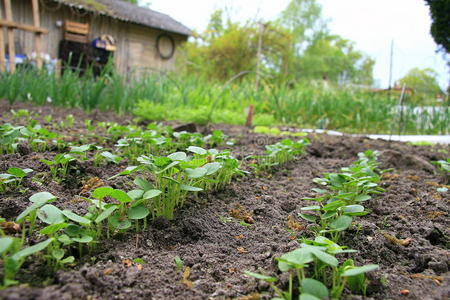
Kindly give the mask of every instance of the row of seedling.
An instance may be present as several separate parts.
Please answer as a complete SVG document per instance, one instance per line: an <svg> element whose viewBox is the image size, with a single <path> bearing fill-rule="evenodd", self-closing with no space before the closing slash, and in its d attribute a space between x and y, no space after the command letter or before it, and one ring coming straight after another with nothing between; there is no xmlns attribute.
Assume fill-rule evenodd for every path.
<svg viewBox="0 0 450 300"><path fill-rule="evenodd" d="M256 163L251 165L256 168L257 174L261 171L266 171L270 169L284 164L298 157L303 154L305 149L310 143L308 139L304 138L297 141L294 141L290 139L284 139L277 143L265 146L265 151L264 155L258 156L252 156L251 158L256 160Z"/></svg>
<svg viewBox="0 0 450 300"><path fill-rule="evenodd" d="M140 127L132 125L123 126L116 123L100 122L93 126L91 120L86 120L85 125L89 134L75 143L66 141L62 135L55 132L51 132L47 129L38 124L36 120L30 119L28 125L24 126L14 126L8 123L0 125L0 154L15 153L20 144L27 144L32 152L42 152L52 150L62 151L71 148L78 148L79 152L85 153L89 150L102 150L101 153L94 153L95 163L98 165L101 160L106 160L117 163L119 156L134 161L136 157L141 155L154 154L163 155L184 149L189 146L208 147L216 147L229 142L225 134L219 130L215 130L210 134L205 136L196 132L192 133L184 131L178 132L169 127L160 125L150 124L144 129ZM95 133L95 129L104 130L104 135ZM95 145L87 142L93 140L98 141Z"/></svg>
<svg viewBox="0 0 450 300"><path fill-rule="evenodd" d="M206 190L215 190L220 189L230 182L233 176L245 173L239 169L240 164L238 160L232 157L229 150L219 151L215 149L207 150L203 148L195 146L191 146L186 149L186 152L181 151L170 154L166 156L144 155L137 158L138 164L134 166L130 166L120 173L112 177L127 175L135 176L135 181L139 184L145 194L148 190L160 192L146 205L150 208L153 217L163 216L169 219L173 219L175 208L182 206L186 200L188 194ZM149 178L149 180L143 178Z"/></svg>
<svg viewBox="0 0 450 300"><path fill-rule="evenodd" d="M62 210L51 203L57 198L48 192L37 193L30 197L31 204L14 220L21 232L21 237L11 237L1 230L0 247L0 254L3 260L4 275L3 288L16 283L15 277L27 256L37 253L42 253L48 264L55 270L74 262L74 251L78 251L80 257L85 249L90 250L103 238L109 238L113 234L131 230L142 231L147 227L147 218L163 216L169 219L173 218L175 209L183 205L188 193L195 193L205 190L219 189L230 182L233 176L244 173L239 168L239 162L231 156L229 151L207 150L192 145L184 152L176 152L166 156L139 156L139 165L130 167L116 175L136 175L133 181L137 188L127 192L109 187L97 187L88 198L82 198L90 204L84 216L67 209ZM10 168L6 174L22 179L29 170L21 170L17 168ZM43 241L29 247L24 247L27 236L33 235ZM39 220L45 227L36 230ZM0 220L3 225L7 220Z"/></svg>
<svg viewBox="0 0 450 300"><path fill-rule="evenodd" d="M302 238L300 248L287 253L276 259L278 263L278 269L282 272L287 272L289 279L288 287L284 290L276 285L277 278L247 271L246 274L268 282L279 299L291 300L297 297L302 300L340 299L346 288L353 293L366 294L367 284L365 273L378 269L378 265L372 264L357 267L353 259L348 259L340 263L336 256L345 253L353 253L358 252L338 244L341 234L352 225L353 218L367 214L367 212L362 204L371 198L371 195L382 193L383 189L379 187L380 175L383 171L379 170L377 160L378 152L369 150L363 153L359 153L359 159L349 167L341 169L341 173L328 173L322 178L316 178L312 180L321 187L313 189L317 197L303 199L316 202L316 205L302 207L300 217L313 224L312 228L315 236L313 240Z"/></svg>

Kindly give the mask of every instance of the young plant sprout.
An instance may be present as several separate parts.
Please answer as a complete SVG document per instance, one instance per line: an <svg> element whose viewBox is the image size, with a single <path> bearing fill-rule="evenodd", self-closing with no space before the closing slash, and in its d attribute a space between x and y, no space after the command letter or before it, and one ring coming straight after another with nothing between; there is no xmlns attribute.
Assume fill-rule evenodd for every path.
<svg viewBox="0 0 450 300"><path fill-rule="evenodd" d="M9 187L13 190L18 189L26 175L32 172L33 172L33 170L28 168L23 169L19 168L8 168L8 170L4 173L0 174L0 192L5 192L8 186Z"/></svg>
<svg viewBox="0 0 450 300"><path fill-rule="evenodd" d="M244 173L238 168L239 164L237 160L231 157L230 152L226 150L221 152L214 149L207 150L196 146L191 146L186 149L188 152L175 152L166 156L141 156L136 160L141 164L138 166L131 166L113 177L135 173L142 173L154 178L154 184L146 183L145 186L138 184L145 193L144 202L150 210L153 217L163 216L169 219L173 219L175 208L183 206L189 192L195 193L200 191L220 188L229 182L234 175Z"/></svg>
<svg viewBox="0 0 450 300"><path fill-rule="evenodd" d="M376 160L378 152L369 150L359 154L360 159L347 168L342 168L340 173L326 173L324 178L316 178L312 181L321 186L312 190L319 195L314 198L305 198L302 200L316 201L317 205L302 207L300 217L317 225L315 228L318 233L323 234L329 234L333 241L337 242L340 238L341 232L345 231L352 223L353 217L367 214L362 203L371 199L371 195L375 194L379 194L384 191L378 184L380 180L380 175L383 171L378 170L378 164Z"/></svg>
<svg viewBox="0 0 450 300"><path fill-rule="evenodd" d="M47 165L50 169L51 175L53 180L57 180L59 175L60 178L64 178L68 173L70 164L70 162L75 161L75 157L74 157L70 154L59 153L52 160L41 159L40 161Z"/></svg>
<svg viewBox="0 0 450 300"><path fill-rule="evenodd" d="M282 165L289 161L290 161L304 153L304 148L310 144L309 140L305 138L297 141L293 141L289 139L284 139L277 143L270 145L265 146L266 150L264 155L258 158L258 163L256 166L257 170L267 170L275 166Z"/></svg>
<svg viewBox="0 0 450 300"><path fill-rule="evenodd" d="M12 285L18 284L18 281L15 280L15 277L18 272L28 256L30 256L43 250L52 243L53 239L48 239L29 247L23 248L23 240L13 237L0 237L0 256L2 257L3 265L3 284L0 288L5 288Z"/></svg>

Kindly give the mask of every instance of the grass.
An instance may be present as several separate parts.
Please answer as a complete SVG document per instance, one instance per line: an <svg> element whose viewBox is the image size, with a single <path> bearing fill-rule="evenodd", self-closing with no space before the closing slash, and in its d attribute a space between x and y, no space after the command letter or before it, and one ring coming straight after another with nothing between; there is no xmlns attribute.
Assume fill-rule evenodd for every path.
<svg viewBox="0 0 450 300"><path fill-rule="evenodd" d="M376 133L429 134L449 134L450 110L448 106L435 107L428 110L419 110L407 101L402 113L398 109L396 99L391 99L387 96L355 88L326 88L322 86L310 84L290 86L286 85L272 85L266 82L259 91L255 91L252 81L227 84L216 83L193 77L185 77L171 74L164 76L146 76L139 79L128 79L107 67L101 76L96 79L90 71L81 77L75 72L66 72L58 79L46 72L23 68L14 74L0 74L0 98L6 98L12 103L19 101L31 101L39 105L50 103L60 106L81 108L87 110L114 111L120 113L133 113L139 118L149 120L176 120L201 124L214 123L245 124L247 108L251 105L255 106L254 126L265 126L289 125L307 128L316 128L336 130L352 133Z"/></svg>

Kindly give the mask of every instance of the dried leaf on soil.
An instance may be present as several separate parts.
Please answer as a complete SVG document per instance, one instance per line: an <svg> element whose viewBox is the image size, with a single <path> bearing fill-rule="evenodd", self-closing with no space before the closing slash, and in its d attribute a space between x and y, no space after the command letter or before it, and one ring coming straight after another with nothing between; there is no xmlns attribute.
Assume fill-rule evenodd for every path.
<svg viewBox="0 0 450 300"><path fill-rule="evenodd" d="M417 273L419 274L414 274L410 275L411 278L418 279L430 279L434 281L437 285L441 285L443 281L443 277L441 276L423 275L425 274Z"/></svg>
<svg viewBox="0 0 450 300"><path fill-rule="evenodd" d="M80 192L80 194L83 194L100 187L104 186L105 184L103 180L97 177L91 177L85 182Z"/></svg>
<svg viewBox="0 0 450 300"><path fill-rule="evenodd" d="M289 215L287 224L288 228L294 231L299 232L305 229L305 226L300 223L291 215Z"/></svg>
<svg viewBox="0 0 450 300"><path fill-rule="evenodd" d="M409 295L410 291L406 289L404 289L400 291L400 294L404 296L405 296Z"/></svg>
<svg viewBox="0 0 450 300"><path fill-rule="evenodd" d="M428 211L428 216L430 219L434 219L439 217L442 216L446 216L447 214L446 212L442 211L430 211L429 213Z"/></svg>
<svg viewBox="0 0 450 300"><path fill-rule="evenodd" d="M133 264L133 262L129 259L125 259L122 261L123 263L126 267L131 267Z"/></svg>
<svg viewBox="0 0 450 300"><path fill-rule="evenodd" d="M253 218L252 217L251 213L246 210L240 203L235 203L234 208L232 208L229 212L230 216L234 218L242 220L246 223L250 224L254 224L255 222Z"/></svg>
<svg viewBox="0 0 450 300"><path fill-rule="evenodd" d="M113 273L113 269L112 268L108 268L104 270L103 273L105 275L111 275Z"/></svg>
<svg viewBox="0 0 450 300"><path fill-rule="evenodd" d="M14 222L11 221L1 222L0 225L1 229L5 231L6 233L13 234L19 232L21 229L20 225Z"/></svg>
<svg viewBox="0 0 450 300"><path fill-rule="evenodd" d="M385 180L392 180L397 179L401 176L399 174L385 173L384 175L383 173L382 179Z"/></svg>
<svg viewBox="0 0 450 300"><path fill-rule="evenodd" d="M392 235L386 232L382 232L383 236L391 242L395 244L397 244L403 246L408 246L412 240L411 238L401 239L399 239Z"/></svg>
<svg viewBox="0 0 450 300"><path fill-rule="evenodd" d="M238 247L237 249L238 253L243 254L248 252L245 248L241 247Z"/></svg>
<svg viewBox="0 0 450 300"><path fill-rule="evenodd" d="M188 289L192 289L193 285L192 281L189 280L189 275L190 277L191 270L189 266L187 266L184 271L182 277L182 282Z"/></svg>
<svg viewBox="0 0 450 300"><path fill-rule="evenodd" d="M236 300L257 300L261 299L261 295L258 293L254 293L246 296L242 296L235 299Z"/></svg>
<svg viewBox="0 0 450 300"><path fill-rule="evenodd" d="M410 175L405 177L407 178L407 179L418 182L420 179L420 177L416 175Z"/></svg>

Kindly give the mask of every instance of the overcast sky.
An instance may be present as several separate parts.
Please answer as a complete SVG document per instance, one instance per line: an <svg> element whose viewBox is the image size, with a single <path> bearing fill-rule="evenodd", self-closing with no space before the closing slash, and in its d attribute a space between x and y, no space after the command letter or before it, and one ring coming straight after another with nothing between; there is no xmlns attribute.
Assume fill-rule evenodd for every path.
<svg viewBox="0 0 450 300"><path fill-rule="evenodd" d="M355 42L357 48L376 60L374 71L374 76L380 87L388 87L390 46L394 39L394 52L393 79L397 80L403 76L413 67L425 68L430 66L440 74L439 83L445 89L450 81L449 73L441 54L435 54L436 46L429 32L431 22L428 8L422 0L318 0L323 9L323 17L329 19L329 27L332 32ZM289 2L289 0L193 0L151 0L151 8L169 15L197 32L202 32L208 23L210 15L215 9L227 7L231 9L231 18L236 21L244 21L250 19L261 19L265 21L276 19Z"/></svg>

